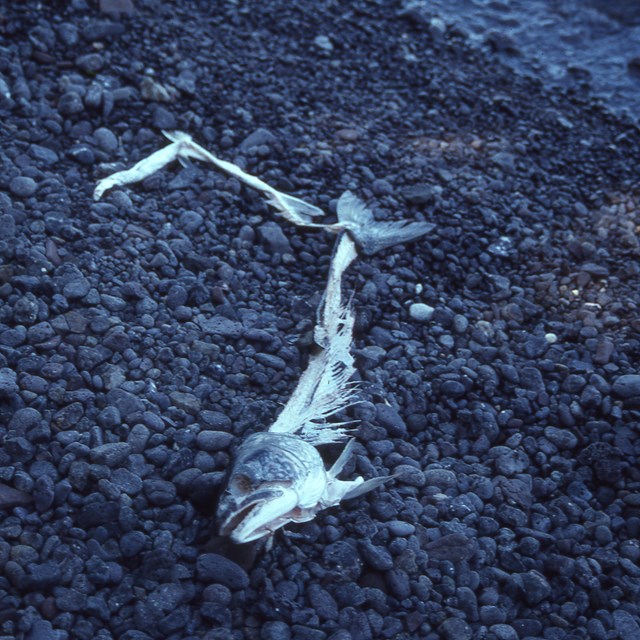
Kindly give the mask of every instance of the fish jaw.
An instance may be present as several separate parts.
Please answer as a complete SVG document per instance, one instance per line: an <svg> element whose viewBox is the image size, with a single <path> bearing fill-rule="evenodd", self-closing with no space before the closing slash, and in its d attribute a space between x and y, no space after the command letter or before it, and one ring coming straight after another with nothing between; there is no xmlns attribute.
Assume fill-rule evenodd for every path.
<svg viewBox="0 0 640 640"><path fill-rule="evenodd" d="M288 516L297 506L297 494L289 488L275 488L261 491L238 503L231 499L224 506L221 502L222 509L218 513L229 513L222 522L220 528L220 534L229 536L237 544L250 542L267 536L293 520Z"/></svg>
<svg viewBox="0 0 640 640"><path fill-rule="evenodd" d="M243 543L269 536L275 531L289 523L310 521L322 506L328 479L322 459L315 447L296 435L264 432L249 437L237 450L226 490L220 501L217 514L220 522L220 534L229 536L234 542Z"/></svg>

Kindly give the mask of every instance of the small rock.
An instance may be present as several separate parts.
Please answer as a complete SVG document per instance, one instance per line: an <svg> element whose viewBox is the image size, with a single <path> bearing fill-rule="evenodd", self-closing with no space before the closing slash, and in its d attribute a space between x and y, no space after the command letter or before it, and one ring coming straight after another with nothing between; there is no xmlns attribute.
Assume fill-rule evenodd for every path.
<svg viewBox="0 0 640 640"><path fill-rule="evenodd" d="M530 462L528 456L523 451L511 449L503 446L493 448L492 453L497 456L495 462L497 471L502 475L509 476L524 472L528 467Z"/></svg>
<svg viewBox="0 0 640 640"><path fill-rule="evenodd" d="M144 493L152 504L160 506L166 506L174 503L176 498L176 488L174 484L168 481L162 480L158 478L149 478L144 481L143 484Z"/></svg>
<svg viewBox="0 0 640 640"><path fill-rule="evenodd" d="M419 322L428 322L432 317L434 312L434 308L426 304L422 303L412 303L409 308L409 314L411 318Z"/></svg>
<svg viewBox="0 0 640 640"><path fill-rule="evenodd" d="M413 534L415 531L415 525L411 524L411 523L399 520L394 520L388 523L389 530L394 536L401 537L406 537Z"/></svg>
<svg viewBox="0 0 640 640"><path fill-rule="evenodd" d="M451 617L445 620L440 626L438 630L441 637L445 640L471 640L473 634L471 628L463 619Z"/></svg>
<svg viewBox="0 0 640 640"><path fill-rule="evenodd" d="M0 369L0 398L11 398L18 392L19 388L17 382L17 373L11 369L5 367Z"/></svg>
<svg viewBox="0 0 640 640"><path fill-rule="evenodd" d="M407 464L401 464L394 468L394 476L398 482L401 482L405 484L419 488L425 486L426 482L425 475L422 470Z"/></svg>
<svg viewBox="0 0 640 640"><path fill-rule="evenodd" d="M269 621L263 624L260 633L260 640L291 640L291 630L288 624L282 621L276 621Z"/></svg>
<svg viewBox="0 0 640 640"><path fill-rule="evenodd" d="M121 14L132 15L134 12L134 5L132 0L100 0L99 6L101 14L102 13L117 15Z"/></svg>
<svg viewBox="0 0 640 640"><path fill-rule="evenodd" d="M144 549L146 542L146 537L144 533L140 531L129 531L120 537L120 548L122 553L125 558L131 558L135 557Z"/></svg>
<svg viewBox="0 0 640 640"><path fill-rule="evenodd" d="M550 426L545 428L544 433L547 438L560 449L567 450L574 449L578 443L578 439L574 432L567 429L562 429Z"/></svg>
<svg viewBox="0 0 640 640"><path fill-rule="evenodd" d="M434 486L443 489L451 488L457 486L457 481L456 474L450 470L442 469L428 469L424 472L425 474L426 482L428 486Z"/></svg>
<svg viewBox="0 0 640 640"><path fill-rule="evenodd" d="M371 187L372 191L376 196L380 196L391 195L394 191L393 187L389 181L382 179L377 179L372 182Z"/></svg>
<svg viewBox="0 0 640 640"><path fill-rule="evenodd" d="M37 191L37 185L34 179L24 176L17 176L12 179L9 184L9 188L12 194L18 197L24 198L32 196Z"/></svg>
<svg viewBox="0 0 640 640"><path fill-rule="evenodd" d="M116 443L109 443L98 446L92 449L90 453L90 459L92 463L100 464L104 464L110 467L114 467L122 465L127 459L131 452L131 447L128 443L122 442Z"/></svg>
<svg viewBox="0 0 640 640"><path fill-rule="evenodd" d="M18 490L1 483L0 484L0 509L12 509L13 507L30 505L32 498L28 493Z"/></svg>
<svg viewBox="0 0 640 640"><path fill-rule="evenodd" d="M69 91L61 96L58 102L58 109L62 115L67 116L84 112L84 105L81 97L77 92Z"/></svg>
<svg viewBox="0 0 640 640"><path fill-rule="evenodd" d="M392 555L385 546L378 545L374 545L370 539L362 539L359 547L363 558L371 568L377 571L385 571L391 569L394 564Z"/></svg>
<svg viewBox="0 0 640 640"><path fill-rule="evenodd" d="M41 619L35 619L29 631L24 635L25 640L53 640L59 637L58 633L54 630L50 621Z"/></svg>
<svg viewBox="0 0 640 640"><path fill-rule="evenodd" d="M314 610L322 620L337 620L339 612L337 604L334 598L323 588L318 584L311 584L307 590L307 594L310 602Z"/></svg>
<svg viewBox="0 0 640 640"><path fill-rule="evenodd" d="M411 595L411 585L407 572L399 568L393 568L386 573L385 577L385 581L390 592L394 596L399 600L403 600L407 598Z"/></svg>
<svg viewBox="0 0 640 640"><path fill-rule="evenodd" d="M270 131L263 128L259 128L250 134L240 143L239 148L242 151L247 151L254 147L259 147L265 145L269 146L276 142L277 140L276 136Z"/></svg>
<svg viewBox="0 0 640 640"><path fill-rule="evenodd" d="M333 51L334 47L329 37L324 35L318 35L314 40L314 45L323 50L328 52Z"/></svg>
<svg viewBox="0 0 640 640"><path fill-rule="evenodd" d="M640 374L628 374L618 377L614 382L612 388L613 393L617 396L624 399L640 398Z"/></svg>
<svg viewBox="0 0 640 640"><path fill-rule="evenodd" d="M195 415L199 412L201 404L199 399L194 394L175 391L170 393L170 397L174 405L178 408L190 414Z"/></svg>
<svg viewBox="0 0 640 640"><path fill-rule="evenodd" d="M209 452L227 449L234 437L233 434L227 432L208 430L206 430L199 433L196 440L198 447L203 450Z"/></svg>
<svg viewBox="0 0 640 640"><path fill-rule="evenodd" d="M87 166L93 165L95 161L95 153L87 144L74 144L68 152L68 156L75 161L82 165Z"/></svg>
<svg viewBox="0 0 640 640"><path fill-rule="evenodd" d="M437 193L435 188L431 185L423 184L415 185L403 189L402 194L407 202L411 204L423 205L424 204L430 204L435 198Z"/></svg>
<svg viewBox="0 0 640 640"><path fill-rule="evenodd" d="M407 433L407 428L403 419L397 411L392 407L383 403L379 403L375 405L376 411L376 422L386 430L390 437L404 437Z"/></svg>
<svg viewBox="0 0 640 640"><path fill-rule="evenodd" d="M520 575L521 577L525 599L530 606L535 606L551 595L551 588L545 577L537 571L533 570Z"/></svg>
<svg viewBox="0 0 640 640"><path fill-rule="evenodd" d="M430 557L437 560L449 560L453 562L458 562L471 558L475 552L475 546L474 542L465 536L459 533L451 533L426 544L426 549Z"/></svg>
<svg viewBox="0 0 640 640"><path fill-rule="evenodd" d="M495 624L490 627L490 631L495 635L498 640L518 640L519 636L515 629L511 625L505 624Z"/></svg>
<svg viewBox="0 0 640 640"><path fill-rule="evenodd" d="M115 134L107 128L102 127L95 130L93 136L99 148L106 152L111 153L117 150L118 146L118 140Z"/></svg>
<svg viewBox="0 0 640 640"><path fill-rule="evenodd" d="M152 122L153 126L162 130L172 130L177 128L177 122L175 116L163 106L157 106L153 113Z"/></svg>
<svg viewBox="0 0 640 640"><path fill-rule="evenodd" d="M292 253L290 242L278 224L274 222L267 222L258 227L258 234L261 244L269 253L278 254Z"/></svg>
<svg viewBox="0 0 640 640"><path fill-rule="evenodd" d="M212 553L204 553L199 556L196 563L196 571L198 579L204 582L209 582L221 584L233 590L243 589L247 587L249 583L249 579L247 573L237 564L231 560L223 556Z"/></svg>
<svg viewBox="0 0 640 640"><path fill-rule="evenodd" d="M104 59L99 53L90 53L78 57L76 60L76 66L87 74L94 75L100 71L104 64Z"/></svg>

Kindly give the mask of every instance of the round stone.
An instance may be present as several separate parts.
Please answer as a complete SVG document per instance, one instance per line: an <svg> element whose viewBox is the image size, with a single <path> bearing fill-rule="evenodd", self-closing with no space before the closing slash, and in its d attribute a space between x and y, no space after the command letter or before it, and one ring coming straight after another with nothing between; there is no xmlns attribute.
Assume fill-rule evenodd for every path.
<svg viewBox="0 0 640 640"><path fill-rule="evenodd" d="M9 189L13 195L23 198L29 197L35 193L37 189L37 184L32 178L24 176L19 176L12 179L9 185Z"/></svg>
<svg viewBox="0 0 640 640"><path fill-rule="evenodd" d="M434 308L426 304L422 303L413 303L409 308L409 314L411 318L419 322L426 322L430 320L434 312Z"/></svg>

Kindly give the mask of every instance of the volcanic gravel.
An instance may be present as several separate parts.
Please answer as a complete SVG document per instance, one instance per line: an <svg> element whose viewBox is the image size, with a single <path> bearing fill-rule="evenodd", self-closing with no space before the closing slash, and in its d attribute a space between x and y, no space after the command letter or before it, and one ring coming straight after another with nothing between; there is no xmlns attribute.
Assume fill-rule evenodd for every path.
<svg viewBox="0 0 640 640"><path fill-rule="evenodd" d="M0 13L0 424L0 637L30 640L99 639L418 640L640 638L640 487L638 418L640 413L638 127L631 120L610 115L587 92L551 90L508 69L439 20L393 0L297 1L113 0L42 3L30 0L5 4ZM355 347L363 401L343 417L358 420L356 453L342 477L396 474L385 487L276 534L272 550L236 547L216 535L215 506L234 449L243 436L268 427L293 389L309 355L316 308L325 283L333 239L327 234L301 231L274 217L261 196L198 164L167 169L96 204L90 197L97 180L137 161L164 145L161 129L177 129L271 184L330 210L347 188L369 202L381 218L429 220L437 225L426 239L357 261L346 279L357 315Z"/></svg>

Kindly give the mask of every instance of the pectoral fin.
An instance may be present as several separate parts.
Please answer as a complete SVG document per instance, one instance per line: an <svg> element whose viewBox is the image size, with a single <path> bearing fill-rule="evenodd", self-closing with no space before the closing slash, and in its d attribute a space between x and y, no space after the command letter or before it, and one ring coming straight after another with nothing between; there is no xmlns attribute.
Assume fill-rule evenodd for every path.
<svg viewBox="0 0 640 640"><path fill-rule="evenodd" d="M394 476L381 476L366 480L354 486L345 493L344 499L350 499L358 497L375 489L383 485L388 481L394 478Z"/></svg>

